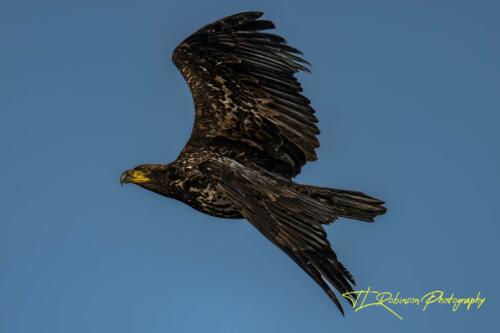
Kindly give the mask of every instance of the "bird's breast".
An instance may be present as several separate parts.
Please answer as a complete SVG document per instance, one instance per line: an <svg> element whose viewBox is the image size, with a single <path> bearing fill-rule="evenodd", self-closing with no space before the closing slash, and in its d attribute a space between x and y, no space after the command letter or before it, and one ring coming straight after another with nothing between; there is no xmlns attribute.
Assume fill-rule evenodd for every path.
<svg viewBox="0 0 500 333"><path fill-rule="evenodd" d="M223 218L243 218L238 208L234 206L214 184L193 184L187 188L187 203L192 207L206 214Z"/></svg>

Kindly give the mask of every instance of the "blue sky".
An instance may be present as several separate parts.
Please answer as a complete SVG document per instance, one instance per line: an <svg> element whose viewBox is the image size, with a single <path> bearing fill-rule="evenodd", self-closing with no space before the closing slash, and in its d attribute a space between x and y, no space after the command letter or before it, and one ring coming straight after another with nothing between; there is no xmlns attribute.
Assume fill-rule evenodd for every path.
<svg viewBox="0 0 500 333"><path fill-rule="evenodd" d="M498 151L500 95L500 7L496 1L192 1L1 1L0 8L0 141L2 183L0 193L0 333L57 332L351 332L370 330L389 332L484 331L493 324L499 309L498 269L500 158ZM307 166L296 181L332 187L360 190L386 200L390 212L372 224L343 220L326 228L339 258L354 274L360 286L417 297L437 288L464 298L480 292L488 299L481 309L452 311L448 306L433 306L423 313L420 307L397 307L404 320L400 320L378 307L355 312L348 308L344 319L313 281L245 221L226 221L206 216L176 202L132 186L119 187L120 172L144 162L171 162L188 139L193 120L192 99L185 83L170 60L171 51L186 36L208 22L244 10L263 10L292 45L301 49L312 64L312 75L300 75L306 94L314 103L322 130L318 161Z"/></svg>

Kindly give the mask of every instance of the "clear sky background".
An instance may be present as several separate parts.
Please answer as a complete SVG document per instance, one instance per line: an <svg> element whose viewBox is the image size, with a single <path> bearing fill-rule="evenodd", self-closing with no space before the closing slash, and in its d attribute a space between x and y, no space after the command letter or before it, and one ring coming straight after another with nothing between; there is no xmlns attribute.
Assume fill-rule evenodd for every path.
<svg viewBox="0 0 500 333"><path fill-rule="evenodd" d="M499 122L500 118L500 5L495 1L122 1L0 1L0 333L177 332L390 332L485 331L499 320L498 258L500 190ZM200 214L185 205L132 186L119 187L120 172L144 162L168 162L174 160L190 134L193 118L192 100L188 88L170 60L172 50L187 35L213 20L244 10L263 10L293 46L300 48L313 66L311 75L299 75L317 112L322 130L318 161L307 166L296 181L325 186L360 190L386 200L389 212L373 224L344 220L327 227L329 237L342 262L353 272L360 286L417 297L437 288L464 298L480 292L488 299L481 309L451 311L450 306L433 306L423 313L419 306L396 307L405 320L400 320L379 307L354 313L347 305L345 319L313 281L245 221L225 221Z"/></svg>

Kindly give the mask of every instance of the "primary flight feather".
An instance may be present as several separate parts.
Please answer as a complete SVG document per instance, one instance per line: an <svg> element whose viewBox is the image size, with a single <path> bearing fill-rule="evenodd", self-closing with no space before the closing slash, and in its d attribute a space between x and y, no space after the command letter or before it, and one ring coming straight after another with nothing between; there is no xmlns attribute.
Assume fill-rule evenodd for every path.
<svg viewBox="0 0 500 333"><path fill-rule="evenodd" d="M369 221L386 211L382 201L358 192L299 184L292 181L306 162L316 160L315 149L319 146L317 120L309 100L301 94L303 88L293 74L299 71L308 71L306 61L300 57L300 51L288 45L282 37L264 31L275 27L271 21L258 19L264 14L260 12L244 12L221 19L200 29L187 38L174 50L172 59L191 89L195 107L195 121L190 139L174 162L167 164L145 164L124 172L120 179L121 183L134 183L153 192L179 200L204 213L223 218L245 218L273 243L291 257L326 293L343 313L342 306L330 286L335 287L341 294L353 291L354 278L340 262L332 249L322 225L330 223L338 217Z"/></svg>

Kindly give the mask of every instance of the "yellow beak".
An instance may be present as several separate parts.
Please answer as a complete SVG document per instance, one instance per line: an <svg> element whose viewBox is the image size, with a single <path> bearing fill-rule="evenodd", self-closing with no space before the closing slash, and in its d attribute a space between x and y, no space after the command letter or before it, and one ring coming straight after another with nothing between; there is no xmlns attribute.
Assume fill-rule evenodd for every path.
<svg viewBox="0 0 500 333"><path fill-rule="evenodd" d="M120 180L120 184L122 185L125 183L130 183L141 184L148 183L152 180L146 176L144 172L137 170L127 170L121 175Z"/></svg>

